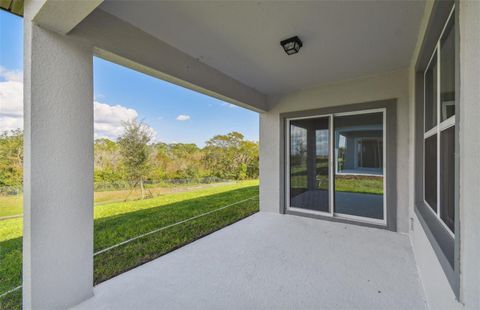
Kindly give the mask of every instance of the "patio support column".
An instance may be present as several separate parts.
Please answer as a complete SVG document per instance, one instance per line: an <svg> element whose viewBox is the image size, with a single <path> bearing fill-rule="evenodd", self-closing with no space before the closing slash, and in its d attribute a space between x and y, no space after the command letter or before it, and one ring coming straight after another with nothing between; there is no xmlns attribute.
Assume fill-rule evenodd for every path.
<svg viewBox="0 0 480 310"><path fill-rule="evenodd" d="M460 86L459 107L459 159L459 182L460 188L459 192L460 250L460 299L465 305L465 309L480 309L480 231L479 227L480 219L480 144L479 131L480 109L480 84L479 80L480 72L480 1L457 1L459 18L459 75Z"/></svg>
<svg viewBox="0 0 480 310"><path fill-rule="evenodd" d="M23 258L23 309L65 309L93 296L93 113L93 56L91 47L41 28L32 22L34 8L36 4L32 2L25 7L24 30L24 72L25 76L24 103L24 128L25 132L24 153L24 221Z"/></svg>

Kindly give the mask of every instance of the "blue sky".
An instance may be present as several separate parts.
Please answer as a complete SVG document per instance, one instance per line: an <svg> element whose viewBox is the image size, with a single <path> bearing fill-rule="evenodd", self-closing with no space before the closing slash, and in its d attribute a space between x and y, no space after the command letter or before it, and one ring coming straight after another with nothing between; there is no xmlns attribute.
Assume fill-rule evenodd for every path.
<svg viewBox="0 0 480 310"><path fill-rule="evenodd" d="M94 80L95 106L95 129L97 137L104 136L114 138L119 134L120 121L135 117L145 122L155 130L157 140L169 143L175 142L203 144L207 140L217 134L223 134L233 131L239 131L249 140L258 140L258 114L250 111L184 88L103 60L99 58L94 58ZM0 10L0 93L8 87L7 91L10 92L22 82L18 77L23 68L22 59L23 52L22 41L22 19ZM11 94L9 98L0 97L0 120L4 124L10 124L10 127L3 125L3 130L12 128L19 124L18 115L22 109L18 107L19 94ZM10 118L14 115L18 117L14 120Z"/></svg>

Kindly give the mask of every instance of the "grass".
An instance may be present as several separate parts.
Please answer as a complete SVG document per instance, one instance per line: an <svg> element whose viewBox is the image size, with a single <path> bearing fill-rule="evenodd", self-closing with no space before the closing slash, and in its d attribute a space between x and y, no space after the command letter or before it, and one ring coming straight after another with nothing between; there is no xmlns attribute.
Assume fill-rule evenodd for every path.
<svg viewBox="0 0 480 310"><path fill-rule="evenodd" d="M22 309L21 305L22 303L22 294L21 290L18 290L14 292L3 298L0 299L0 309L5 310L13 310Z"/></svg>
<svg viewBox="0 0 480 310"><path fill-rule="evenodd" d="M148 189L154 198L163 195L172 193L192 191L193 190L220 186L228 184L227 182L223 183L199 184L179 184L174 186L168 183L162 184L149 185ZM97 205L112 203L117 202L123 202L128 196L128 201L140 200L140 191L136 190L130 193L130 190L112 190L110 191L99 191L94 193L94 204ZM22 206L23 198L21 194L16 196L0 196L0 218L5 217L22 215Z"/></svg>
<svg viewBox="0 0 480 310"><path fill-rule="evenodd" d="M20 215L22 214L22 209L23 199L22 195L16 195L14 196L0 196L0 217L4 217Z"/></svg>
<svg viewBox="0 0 480 310"><path fill-rule="evenodd" d="M248 198L258 196L258 181L243 181L238 182L167 194L151 199L121 203L114 203L96 206L94 214L94 251L96 252L131 238L158 228L167 226ZM258 199L256 198L172 227L95 256L94 261L94 283L97 284L191 242L254 213L258 211ZM0 221L0 294L21 284L22 218ZM21 302L21 292L16 291L0 300L0 309L13 309L20 308Z"/></svg>
<svg viewBox="0 0 480 310"><path fill-rule="evenodd" d="M342 175L335 175L335 190L341 192L361 193L383 195L383 177L375 176ZM292 175L290 181L292 188L308 188L307 183L307 175ZM328 189L328 177L323 175L317 178L318 189Z"/></svg>
<svg viewBox="0 0 480 310"><path fill-rule="evenodd" d="M370 176L336 175L335 180L335 187L336 191L345 192L359 193L383 195L383 177L374 176Z"/></svg>

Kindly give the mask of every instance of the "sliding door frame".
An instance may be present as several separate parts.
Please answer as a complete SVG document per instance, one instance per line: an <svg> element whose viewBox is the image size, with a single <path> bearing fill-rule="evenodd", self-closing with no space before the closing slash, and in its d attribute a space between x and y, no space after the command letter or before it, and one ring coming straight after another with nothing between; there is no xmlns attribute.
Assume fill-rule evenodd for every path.
<svg viewBox="0 0 480 310"><path fill-rule="evenodd" d="M357 111L334 113L323 115L317 115L292 118L286 118L285 139L286 151L286 189L285 193L286 209L289 211L302 212L351 220L356 221L369 223L386 226L387 222L386 220L387 216L386 170L385 168L387 160L386 157L386 108L379 108L377 109L361 110ZM382 148L383 158L382 176L383 180L383 219L380 220L367 217L335 212L335 182L337 174L337 155L336 151L337 147L335 143L336 142L334 121L336 117L351 116L369 114L374 114L376 113L382 113L382 134L383 144ZM306 119L318 119L321 118L328 118L329 123L328 130L329 141L328 142L328 152L329 156L328 161L328 182L329 212L305 209L290 206L290 158L291 144L290 129L291 121Z"/></svg>
<svg viewBox="0 0 480 310"><path fill-rule="evenodd" d="M396 206L397 202L396 183L396 99L388 100L318 109L312 110L280 113L281 153L280 167L281 171L281 203L280 212L284 214L289 214L323 219L331 221L353 223L364 226L376 227L396 231L397 227L396 218ZM334 129L334 116L356 115L376 112L382 112L383 116L383 185L384 189L383 198L384 215L382 220L343 214L335 213L334 190L335 167L336 161L334 151L335 143ZM319 117L329 117L329 212L310 210L300 208L290 207L290 160L289 156L290 140L290 121L295 120L316 118Z"/></svg>
<svg viewBox="0 0 480 310"><path fill-rule="evenodd" d="M288 211L301 212L326 216L334 216L333 211L334 206L333 201L334 198L332 192L333 185L332 180L332 165L333 151L332 146L333 114L326 114L324 115L307 116L303 117L289 118L286 119L285 138L286 153L285 160L285 179L286 187L285 196L286 208ZM328 152L329 156L328 161L328 188L328 198L329 212L312 210L294 207L290 207L290 122L296 120L309 119L313 119L315 118L328 118L329 125L328 128Z"/></svg>
<svg viewBox="0 0 480 310"><path fill-rule="evenodd" d="M388 209L387 208L387 189L386 185L387 175L387 170L386 168L387 164L386 149L387 143L386 108L375 108L377 109L355 110L357 111L334 113L333 117L349 116L378 113L382 113L382 134L383 144L382 149L383 153L382 158L383 156L383 171L382 175L383 179L383 219L381 220L365 217L333 212L335 217L356 221L370 223L383 226L387 226ZM335 153L334 158L334 163L336 169L337 167L337 159ZM337 172L333 175L334 181ZM335 127L332 128L335 130Z"/></svg>

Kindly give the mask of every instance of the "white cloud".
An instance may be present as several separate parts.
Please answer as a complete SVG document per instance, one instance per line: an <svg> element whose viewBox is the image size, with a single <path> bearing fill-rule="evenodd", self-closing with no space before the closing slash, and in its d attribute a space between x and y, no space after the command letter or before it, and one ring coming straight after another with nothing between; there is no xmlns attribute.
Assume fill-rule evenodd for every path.
<svg viewBox="0 0 480 310"><path fill-rule="evenodd" d="M122 122L131 121L138 118L138 114L136 110L119 105L111 105L95 101L94 104L94 139L104 138L115 140L124 133ZM151 142L155 142L157 138L157 132L153 128L149 127Z"/></svg>
<svg viewBox="0 0 480 310"><path fill-rule="evenodd" d="M0 132L13 130L18 128L23 129L23 84L21 72L8 70L0 66L0 78L4 81L0 81Z"/></svg>
<svg viewBox="0 0 480 310"><path fill-rule="evenodd" d="M1 66L0 67L0 77L7 81L23 82L23 72L18 70L9 70Z"/></svg>
<svg viewBox="0 0 480 310"><path fill-rule="evenodd" d="M182 115L178 115L176 119L176 120L181 121L186 121L191 119L192 118L188 115L186 115L180 114Z"/></svg>
<svg viewBox="0 0 480 310"><path fill-rule="evenodd" d="M14 130L19 128L23 130L23 82L21 72L8 70L0 66L0 132ZM115 140L123 133L122 122L132 120L137 118L138 114L136 110L119 105L111 105L103 103L94 100L94 126L95 138L107 138ZM155 141L156 133L154 129L150 129L153 137L152 141Z"/></svg>
<svg viewBox="0 0 480 310"><path fill-rule="evenodd" d="M94 104L94 126L95 138L108 138L114 140L120 136L123 132L122 122L130 121L137 118L138 114L136 110L119 105L111 105L95 101Z"/></svg>
<svg viewBox="0 0 480 310"><path fill-rule="evenodd" d="M235 105L227 102L223 102L221 103L223 107L224 106L231 108L237 108L239 107Z"/></svg>

